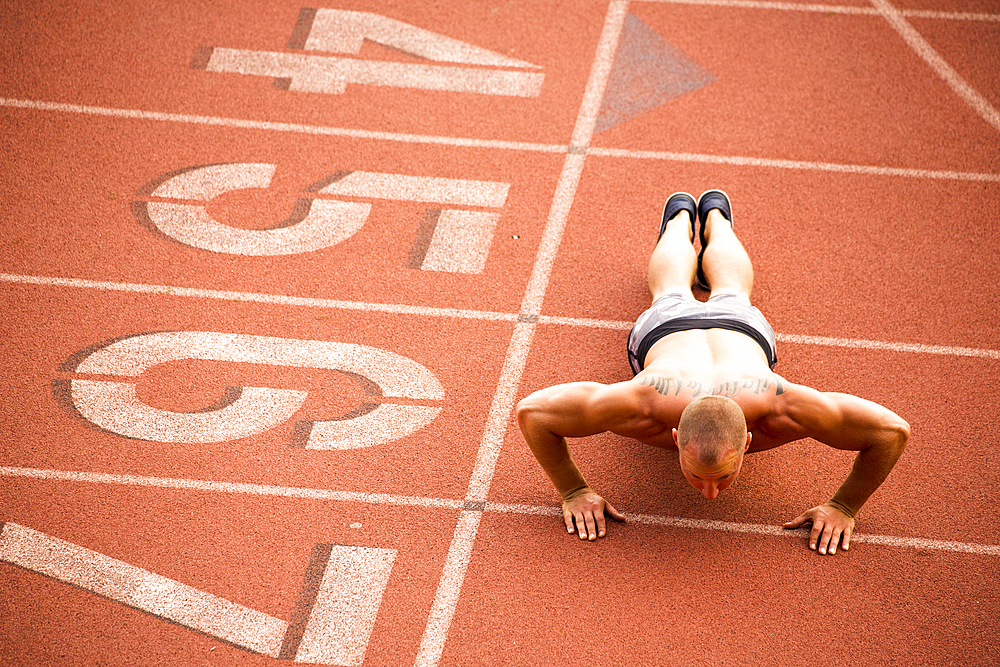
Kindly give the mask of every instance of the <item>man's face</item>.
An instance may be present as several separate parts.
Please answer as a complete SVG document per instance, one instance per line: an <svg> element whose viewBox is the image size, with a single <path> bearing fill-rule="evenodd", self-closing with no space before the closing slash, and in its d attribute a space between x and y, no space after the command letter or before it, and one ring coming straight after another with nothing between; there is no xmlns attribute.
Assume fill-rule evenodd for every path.
<svg viewBox="0 0 1000 667"><path fill-rule="evenodd" d="M697 458L688 456L685 450L680 451L680 465L682 472L691 485L709 500L715 499L721 491L730 487L735 481L740 471L744 453L731 448L722 458L716 466L709 467L701 463Z"/></svg>

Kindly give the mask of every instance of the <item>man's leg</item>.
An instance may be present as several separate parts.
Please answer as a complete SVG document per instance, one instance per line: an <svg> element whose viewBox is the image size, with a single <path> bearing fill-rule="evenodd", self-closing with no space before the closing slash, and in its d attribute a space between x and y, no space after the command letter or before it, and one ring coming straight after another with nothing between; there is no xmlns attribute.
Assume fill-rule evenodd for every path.
<svg viewBox="0 0 1000 667"><path fill-rule="evenodd" d="M672 293L694 298L691 288L697 266L697 257L692 243L691 228L691 218L687 210L682 210L669 221L650 258L648 270L648 285L654 301L661 296Z"/></svg>
<svg viewBox="0 0 1000 667"><path fill-rule="evenodd" d="M753 284L753 270L751 260L733 230L732 226L719 209L713 209L707 214L704 233L707 244L702 260L702 268L711 290L711 296L723 294L739 294L749 299Z"/></svg>

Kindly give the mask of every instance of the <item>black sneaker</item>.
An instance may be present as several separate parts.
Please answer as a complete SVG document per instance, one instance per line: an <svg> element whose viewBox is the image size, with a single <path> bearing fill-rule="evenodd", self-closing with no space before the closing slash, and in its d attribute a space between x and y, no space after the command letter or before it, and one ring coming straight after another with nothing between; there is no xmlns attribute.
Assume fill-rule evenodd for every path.
<svg viewBox="0 0 1000 667"><path fill-rule="evenodd" d="M700 222L699 236L701 244L701 249L699 253L696 277L699 286L706 290L711 291L702 268L702 262L707 244L705 238L705 229L708 212L718 208L725 218L733 225L733 219L730 201L726 193L720 190L710 190L701 194L698 201L698 218Z"/></svg>
<svg viewBox="0 0 1000 667"><path fill-rule="evenodd" d="M695 234L695 225L697 218L697 204L693 196L685 192L678 192L671 195L665 203L658 235L657 240L658 242L665 231L668 221L672 219L681 211L688 211L690 216L691 224L691 236L692 242Z"/></svg>

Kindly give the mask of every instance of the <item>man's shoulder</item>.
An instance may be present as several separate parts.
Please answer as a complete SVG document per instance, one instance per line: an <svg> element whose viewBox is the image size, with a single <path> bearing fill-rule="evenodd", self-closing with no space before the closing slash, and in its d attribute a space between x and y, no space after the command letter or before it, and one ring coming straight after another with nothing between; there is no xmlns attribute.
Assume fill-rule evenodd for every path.
<svg viewBox="0 0 1000 667"><path fill-rule="evenodd" d="M773 372L771 377L766 380L767 388L752 392L755 396L759 396L762 400L757 403L762 411L760 416L773 419L783 417L787 418L791 416L798 410L809 409L822 403L826 400L823 393L809 386L791 382ZM737 402L741 402L737 396Z"/></svg>
<svg viewBox="0 0 1000 667"><path fill-rule="evenodd" d="M604 408L601 421L607 430L658 447L672 447L671 429L675 427L684 408L693 398L683 393L674 396L654 380L644 381L644 377L606 386L602 401Z"/></svg>
<svg viewBox="0 0 1000 667"><path fill-rule="evenodd" d="M780 387L775 396L774 407L780 411L787 411L820 404L827 401L825 393L807 385L789 382L779 376Z"/></svg>
<svg viewBox="0 0 1000 667"><path fill-rule="evenodd" d="M828 393L822 392L810 386L788 382L781 377L781 391L776 393L755 423L756 428L762 435L766 434L773 442L771 447L814 435L813 425L817 420L835 411L835 402Z"/></svg>
<svg viewBox="0 0 1000 667"><path fill-rule="evenodd" d="M604 385L599 389L595 397L599 400L608 400L626 405L632 409L647 414L657 410L661 410L667 405L680 404L680 410L692 400L689 394L682 391L678 393L674 391L677 380L666 378L656 375L647 375L616 383Z"/></svg>

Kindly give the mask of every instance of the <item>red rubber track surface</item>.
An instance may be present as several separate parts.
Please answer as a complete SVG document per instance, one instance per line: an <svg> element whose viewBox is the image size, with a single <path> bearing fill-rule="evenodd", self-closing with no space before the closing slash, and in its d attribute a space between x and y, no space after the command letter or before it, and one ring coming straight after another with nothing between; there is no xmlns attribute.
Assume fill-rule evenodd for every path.
<svg viewBox="0 0 1000 667"><path fill-rule="evenodd" d="M342 608L319 597L313 609L361 609L363 595L374 594L370 623L355 614L329 644L363 638L361 651L328 665L994 665L1000 616L999 438L995 390L1000 370L1000 206L1000 5L988 0L835 0L825 5L695 0L485 0L440 2L337 0L324 9L368 12L491 51L523 65L466 65L478 71L544 75L539 94L520 97L350 83L341 93L298 91L277 76L208 71L205 49L338 57L289 44L304 7L290 0L188 3L94 0L44 4L15 1L0 17L0 207L4 231L0 260L0 663L7 665L268 665L289 663L201 625L118 599L138 575L115 574L110 595L83 581L105 558L292 625L302 606L318 544L363 555L393 553L384 585L351 573ZM683 480L675 456L608 433L572 443L575 459L593 487L631 519L592 544L565 533L553 487L528 451L511 413L517 400L544 386L582 380L613 383L630 378L624 347L629 325L649 303L644 273L666 196L723 188L733 200L735 228L755 264L755 301L779 334L778 372L790 381L876 400L909 421L913 433L905 455L858 516L856 543L831 557L809 551L804 533L772 530L834 494L853 457L807 439L747 458L738 485L706 502ZM404 175L467 194L405 197L382 185L338 200L371 205L363 226L320 250L254 256L201 248L164 233L149 205L176 202L242 234L274 229L305 201L337 199L316 190L339 172ZM80 382L133 384L136 400L163 415L210 415L237 386L307 393L293 417L242 437L208 441L131 436L87 415ZM636 56L636 20L713 79L595 134L602 92L619 59ZM157 340L155 332L199 332L293 356L310 340L355 354L339 366L183 356L135 373L76 370L116 341ZM301 423L358 424L378 405L440 410L419 429L385 418L374 429L383 441L349 449L303 447ZM274 166L268 187L235 187L206 201L152 194L180 170L221 164ZM442 241L453 212L492 224L479 269L432 269L428 245ZM28 562L16 535L40 536L52 558L65 543L85 555L56 575ZM347 59L417 68L431 61L370 37ZM413 364L394 395L374 378L393 376L387 359ZM449 257L467 260L476 241L462 241ZM500 184L505 195L484 202L474 198Z"/></svg>

